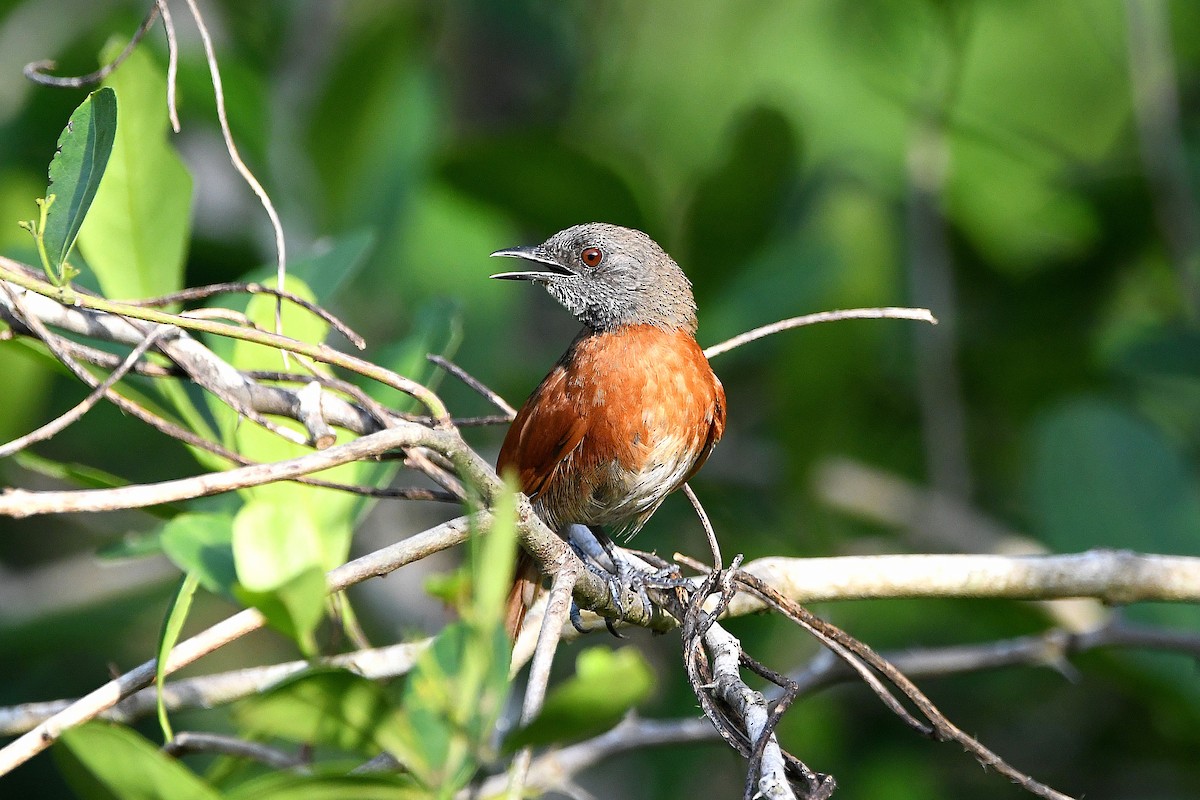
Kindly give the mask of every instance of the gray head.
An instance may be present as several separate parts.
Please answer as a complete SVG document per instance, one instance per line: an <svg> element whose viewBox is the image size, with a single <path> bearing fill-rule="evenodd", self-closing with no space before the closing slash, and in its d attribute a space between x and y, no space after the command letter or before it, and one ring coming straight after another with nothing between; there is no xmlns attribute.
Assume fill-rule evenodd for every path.
<svg viewBox="0 0 1200 800"><path fill-rule="evenodd" d="M497 250L492 256L516 257L531 262L528 269L494 274L492 278L530 280L543 285L550 294L587 326L598 331L608 331L627 325L649 324L668 330L682 329L694 333L696 329L696 308L689 281L677 264L647 235L639 231L605 223L587 223L558 232L541 245Z"/></svg>

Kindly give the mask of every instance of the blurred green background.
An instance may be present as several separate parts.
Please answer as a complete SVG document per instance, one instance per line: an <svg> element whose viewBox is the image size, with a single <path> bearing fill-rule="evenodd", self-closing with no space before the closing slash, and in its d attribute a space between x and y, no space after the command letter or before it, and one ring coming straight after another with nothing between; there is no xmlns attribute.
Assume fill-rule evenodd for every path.
<svg viewBox="0 0 1200 800"><path fill-rule="evenodd" d="M861 305L927 305L943 322L935 329L898 321L848 321L785 333L713 359L729 395L729 431L696 484L729 556L1000 550L1019 542L1065 553L1099 546L1200 556L1200 288L1200 4L1143 0L883 0L715 2L225 2L204 4L217 41L232 127L244 155L280 207L293 259L341 246L366 252L353 270L322 276L324 302L368 338L371 359L429 326L459 325L458 362L516 404L526 395L572 337L577 324L540 290L488 281L492 249L539 241L566 225L598 219L645 229L679 261L696 285L702 345L790 315ZM1090 797L1193 798L1200 795L1200 682L1186 657L1110 651L1079 657L1073 678L1036 666L921 683L949 716L1016 765L1066 792ZM0 705L73 695L150 656L174 575L160 562L96 562L96 548L154 526L147 514L0 522ZM34 264L29 237L15 222L32 217L59 131L84 92L36 87L20 76L25 62L53 57L63 75L90 71L108 37L132 32L146 4L0 0L0 251ZM846 800L1021 796L960 752L916 738L857 685L806 698L786 716L783 744L814 768L836 774ZM239 278L274 260L267 219L224 156L199 40L179 9L181 134L173 139L195 178L195 219L186 277L189 286ZM1062 619L1028 603L892 601L828 605L818 610L879 649L984 641L1043 630ZM584 776L597 797L736 796L745 764L723 744L623 756ZM192 474L198 467L184 450L106 407L34 452L140 481ZM31 348L3 343L0 439L21 435L86 394ZM415 579L389 593L363 596L367 627L378 643L442 624ZM731 622L750 649L780 671L800 666L814 648L776 619ZM646 715L695 713L672 638L636 640L657 666L659 689ZM670 500L637 541L642 547L704 553L703 539L682 498ZM354 550L421 530L430 511L379 506ZM45 755L4 781L3 796L70 797ZM267 634L203 662L203 671L295 657L287 644ZM1117 614L1200 633L1197 609L1144 605ZM450 381L442 392L457 414L487 413L482 400ZM22 465L2 463L6 485L53 485ZM483 453L495 454L501 430L470 432ZM144 45L165 65L161 30ZM212 620L229 610L214 600L196 615ZM186 717L196 726L219 724L219 713Z"/></svg>

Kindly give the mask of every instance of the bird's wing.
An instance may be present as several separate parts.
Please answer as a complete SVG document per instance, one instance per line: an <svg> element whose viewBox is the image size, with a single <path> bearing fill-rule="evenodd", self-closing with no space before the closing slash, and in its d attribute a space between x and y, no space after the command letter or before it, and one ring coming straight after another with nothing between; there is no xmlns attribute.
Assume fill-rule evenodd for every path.
<svg viewBox="0 0 1200 800"><path fill-rule="evenodd" d="M724 390L720 380L713 374L714 388L714 395L712 407L712 412L705 440L693 465L682 481L685 482L695 475L704 464L722 436L726 426L726 399Z"/></svg>
<svg viewBox="0 0 1200 800"><path fill-rule="evenodd" d="M567 373L560 367L556 367L543 381L519 411L507 433L497 463L497 470L502 473L507 469L515 471L522 491L530 497L537 496L556 472L558 467L583 441L588 426L562 388Z"/></svg>

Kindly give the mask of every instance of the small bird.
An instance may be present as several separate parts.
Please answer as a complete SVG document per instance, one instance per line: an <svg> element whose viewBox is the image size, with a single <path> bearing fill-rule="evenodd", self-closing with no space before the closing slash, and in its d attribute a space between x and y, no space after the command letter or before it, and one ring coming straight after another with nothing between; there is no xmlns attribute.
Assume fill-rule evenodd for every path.
<svg viewBox="0 0 1200 800"><path fill-rule="evenodd" d="M563 536L568 525L606 526L614 536L630 537L640 530L666 497L698 471L723 434L726 421L726 394L695 338L697 315L691 284L677 263L643 232L610 224L589 223L562 230L540 245L498 250L490 255L530 261L528 269L494 274L493 278L532 281L541 285L582 323L583 329L516 415L502 445L497 464L498 471L512 470L543 522ZM508 604L506 626L515 637L541 581L532 559L522 551Z"/></svg>

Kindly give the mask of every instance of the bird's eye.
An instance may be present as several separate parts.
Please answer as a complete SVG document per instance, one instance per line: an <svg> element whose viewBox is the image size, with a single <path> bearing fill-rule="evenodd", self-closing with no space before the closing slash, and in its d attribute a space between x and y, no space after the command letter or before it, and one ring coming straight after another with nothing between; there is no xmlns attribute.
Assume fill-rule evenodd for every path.
<svg viewBox="0 0 1200 800"><path fill-rule="evenodd" d="M590 247L585 249L581 252L580 257L587 266L594 267L600 264L604 257L603 252L598 248L594 247Z"/></svg>

